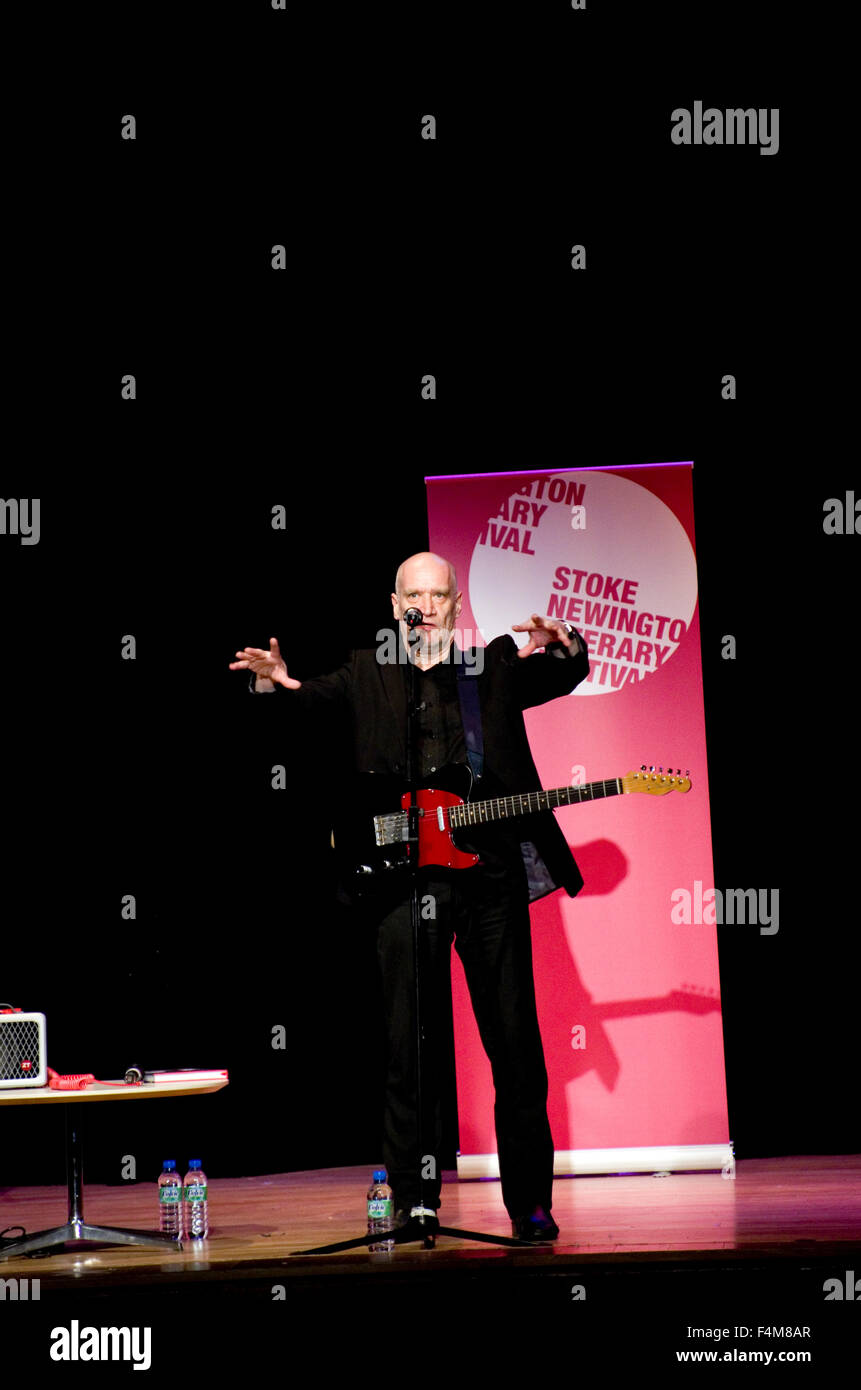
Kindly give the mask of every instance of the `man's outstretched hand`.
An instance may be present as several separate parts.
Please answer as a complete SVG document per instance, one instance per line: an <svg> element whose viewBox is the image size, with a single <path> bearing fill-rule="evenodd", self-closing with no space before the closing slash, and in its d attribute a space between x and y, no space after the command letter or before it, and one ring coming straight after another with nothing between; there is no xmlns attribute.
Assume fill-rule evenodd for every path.
<svg viewBox="0 0 861 1390"><path fill-rule="evenodd" d="M270 640L269 650L252 648L248 647L236 653L237 660L229 665L229 670L241 670L250 669L259 679L267 679L288 689L299 689L302 683L288 676L286 664L281 655L278 641L273 636Z"/></svg>
<svg viewBox="0 0 861 1390"><path fill-rule="evenodd" d="M512 626L513 631L528 632L530 640L524 647L518 649L518 657L523 658L530 655L539 648L556 641L562 642L570 650L572 643L562 622L554 619L533 614L529 620Z"/></svg>

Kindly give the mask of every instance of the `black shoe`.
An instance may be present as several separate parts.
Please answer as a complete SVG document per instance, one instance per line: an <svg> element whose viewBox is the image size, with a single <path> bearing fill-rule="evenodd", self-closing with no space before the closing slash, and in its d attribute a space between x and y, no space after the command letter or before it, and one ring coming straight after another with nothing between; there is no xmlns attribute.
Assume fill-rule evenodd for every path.
<svg viewBox="0 0 861 1390"><path fill-rule="evenodd" d="M537 1205L530 1214L512 1219L512 1234L521 1239L535 1244L546 1243L556 1240L559 1235L559 1227L552 1218L549 1212Z"/></svg>

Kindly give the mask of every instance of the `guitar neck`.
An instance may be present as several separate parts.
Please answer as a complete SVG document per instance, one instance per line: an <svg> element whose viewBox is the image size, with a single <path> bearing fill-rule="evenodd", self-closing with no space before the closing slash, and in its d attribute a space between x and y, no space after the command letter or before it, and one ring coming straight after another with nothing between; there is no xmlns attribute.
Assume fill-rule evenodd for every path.
<svg viewBox="0 0 861 1390"><path fill-rule="evenodd" d="M565 805L597 800L624 793L622 778L613 778L585 784L581 786L568 786L463 804L449 808L449 823L452 828L480 823L484 823L513 816L523 816Z"/></svg>

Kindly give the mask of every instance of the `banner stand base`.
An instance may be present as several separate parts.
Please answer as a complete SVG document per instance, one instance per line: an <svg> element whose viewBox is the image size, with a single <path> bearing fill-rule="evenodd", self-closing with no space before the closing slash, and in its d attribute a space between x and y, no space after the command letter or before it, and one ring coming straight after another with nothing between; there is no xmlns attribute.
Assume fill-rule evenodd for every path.
<svg viewBox="0 0 861 1390"><path fill-rule="evenodd" d="M651 1174L655 1176L669 1176L675 1172L696 1172L719 1171L724 1178L736 1179L735 1162L732 1140L712 1145L683 1145L555 1151L553 1177L592 1175L614 1175ZM499 1178L499 1166L497 1153L478 1155L458 1155L457 1164L458 1179L463 1181Z"/></svg>

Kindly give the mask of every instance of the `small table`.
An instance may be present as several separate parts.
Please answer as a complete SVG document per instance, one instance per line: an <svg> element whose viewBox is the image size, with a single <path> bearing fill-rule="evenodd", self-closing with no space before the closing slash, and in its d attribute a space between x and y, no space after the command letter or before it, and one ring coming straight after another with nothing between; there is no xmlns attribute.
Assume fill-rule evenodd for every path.
<svg viewBox="0 0 861 1390"><path fill-rule="evenodd" d="M181 1252L182 1244L178 1237L158 1232L96 1226L85 1222L83 1212L82 1132L84 1108L89 1103L116 1100L134 1101L210 1093L220 1090L229 1083L226 1079L212 1080L180 1081L111 1085L93 1082L85 1090L61 1091L46 1087L0 1089L0 1105L45 1104L64 1105L66 1121L66 1155L68 1190L68 1217L64 1225L35 1233L0 1248L0 1260L72 1241L81 1241L91 1244L171 1246Z"/></svg>

